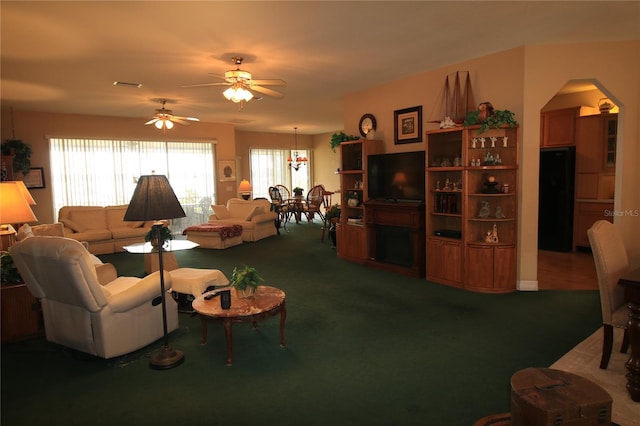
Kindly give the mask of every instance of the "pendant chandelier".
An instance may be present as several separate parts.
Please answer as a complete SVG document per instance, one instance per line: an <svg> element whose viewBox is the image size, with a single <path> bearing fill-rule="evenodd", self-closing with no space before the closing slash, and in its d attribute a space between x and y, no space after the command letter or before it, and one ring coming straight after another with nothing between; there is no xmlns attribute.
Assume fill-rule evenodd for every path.
<svg viewBox="0 0 640 426"><path fill-rule="evenodd" d="M306 157L301 157L298 152L297 145L297 127L294 127L295 147L293 158L290 155L287 160L288 164L293 170L298 171L300 167L306 165L308 160Z"/></svg>

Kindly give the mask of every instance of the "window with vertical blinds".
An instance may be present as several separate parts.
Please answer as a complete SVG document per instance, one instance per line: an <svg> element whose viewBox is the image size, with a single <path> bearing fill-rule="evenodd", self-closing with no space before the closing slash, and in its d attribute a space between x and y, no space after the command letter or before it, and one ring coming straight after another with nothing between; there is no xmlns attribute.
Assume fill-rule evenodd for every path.
<svg viewBox="0 0 640 426"><path fill-rule="evenodd" d="M305 191L305 196L310 187L310 178L309 165L302 166L298 171L292 170L288 165L287 158L294 156L294 152L290 150L266 149L250 148L250 172L253 198L264 197L270 199L268 188L277 184L281 184L287 187L290 191L297 186L302 187ZM309 158L310 154L305 150L298 150L296 151L300 156Z"/></svg>
<svg viewBox="0 0 640 426"><path fill-rule="evenodd" d="M173 189L187 214L187 218L175 220L172 224L172 230L175 234L191 224L207 223L210 206L216 198L215 189L215 158L213 142L209 143L149 141L50 138L50 148L54 217L63 205L84 205L103 206L128 204L135 188L138 176L149 174L166 175Z"/></svg>

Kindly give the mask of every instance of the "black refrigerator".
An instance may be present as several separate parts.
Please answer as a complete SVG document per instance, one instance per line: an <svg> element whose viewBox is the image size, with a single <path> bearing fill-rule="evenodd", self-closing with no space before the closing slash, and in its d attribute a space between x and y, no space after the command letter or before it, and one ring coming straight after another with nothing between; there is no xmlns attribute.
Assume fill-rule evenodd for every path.
<svg viewBox="0 0 640 426"><path fill-rule="evenodd" d="M573 218L574 196L575 164L575 147L560 147L558 148L541 148L540 153L539 196L538 249L564 252L573 250Z"/></svg>

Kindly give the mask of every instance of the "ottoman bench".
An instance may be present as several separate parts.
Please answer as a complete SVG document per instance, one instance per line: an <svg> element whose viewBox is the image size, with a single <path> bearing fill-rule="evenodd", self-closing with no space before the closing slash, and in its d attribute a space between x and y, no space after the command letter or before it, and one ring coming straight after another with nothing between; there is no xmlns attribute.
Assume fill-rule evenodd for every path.
<svg viewBox="0 0 640 426"><path fill-rule="evenodd" d="M199 244L201 248L220 249L224 249L238 245L243 242L242 235L242 225L237 225L202 224L188 227L183 231L183 235L186 235L188 239Z"/></svg>
<svg viewBox="0 0 640 426"><path fill-rule="evenodd" d="M191 301L206 291L214 288L227 286L229 282L226 276L220 270L214 269L178 268L168 272L171 277L171 291L178 304L180 312L192 312L191 307Z"/></svg>

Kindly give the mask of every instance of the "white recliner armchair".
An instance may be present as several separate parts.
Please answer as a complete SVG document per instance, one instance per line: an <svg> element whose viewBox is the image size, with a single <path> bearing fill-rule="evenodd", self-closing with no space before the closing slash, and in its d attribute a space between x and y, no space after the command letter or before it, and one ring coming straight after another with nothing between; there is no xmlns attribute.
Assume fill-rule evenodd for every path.
<svg viewBox="0 0 640 426"><path fill-rule="evenodd" d="M43 312L46 337L49 341L107 359L135 351L163 337L162 307L160 301L160 274L156 272L142 279L135 277L116 277L115 272L99 280L94 258L80 242L69 238L40 236L30 238L11 247L10 252L21 275L33 296L40 299ZM167 297L167 328L169 333L178 327L178 306L171 297ZM171 288L171 276L165 273L165 288Z"/></svg>

